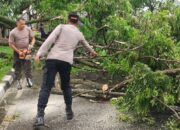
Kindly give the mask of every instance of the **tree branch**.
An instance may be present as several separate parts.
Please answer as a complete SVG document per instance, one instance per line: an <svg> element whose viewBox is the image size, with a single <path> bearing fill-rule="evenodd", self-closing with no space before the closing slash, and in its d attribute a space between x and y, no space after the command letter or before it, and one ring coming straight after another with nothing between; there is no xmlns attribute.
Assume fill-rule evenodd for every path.
<svg viewBox="0 0 180 130"><path fill-rule="evenodd" d="M141 57L141 58L145 59L143 58L148 58L153 59L157 61L161 61L169 63L178 63L179 65L180 61L176 60L171 60L158 58L151 56L145 56Z"/></svg>
<svg viewBox="0 0 180 130"><path fill-rule="evenodd" d="M98 65L92 62L87 61L83 59L76 59L75 57L74 61L78 62L91 67L98 69L102 69L103 68Z"/></svg>
<svg viewBox="0 0 180 130"><path fill-rule="evenodd" d="M171 75L176 75L180 73L180 68L175 68L177 69L170 69L159 71L156 72L160 72L164 74Z"/></svg>
<svg viewBox="0 0 180 130"><path fill-rule="evenodd" d="M159 99L156 97L153 98L162 104L173 112L177 118L178 119L180 120L180 117L178 113L172 108Z"/></svg>
<svg viewBox="0 0 180 130"><path fill-rule="evenodd" d="M133 80L133 79L128 78L128 79L125 80L118 84L117 84L108 91L111 92L118 88L120 88L120 89L127 85L127 84Z"/></svg>

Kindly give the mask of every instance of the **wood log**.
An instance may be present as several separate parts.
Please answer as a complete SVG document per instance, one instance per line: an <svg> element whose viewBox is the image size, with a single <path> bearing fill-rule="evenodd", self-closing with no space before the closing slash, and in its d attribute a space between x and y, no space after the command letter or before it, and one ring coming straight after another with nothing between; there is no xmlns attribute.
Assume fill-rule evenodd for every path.
<svg viewBox="0 0 180 130"><path fill-rule="evenodd" d="M180 106L170 106L171 108L178 112L180 112Z"/></svg>
<svg viewBox="0 0 180 130"><path fill-rule="evenodd" d="M165 59L158 58L151 56L144 56L140 58L143 59L152 59L158 62L159 61L160 61L172 64L175 63L180 64L180 61L179 60L175 60Z"/></svg>
<svg viewBox="0 0 180 130"><path fill-rule="evenodd" d="M102 90L102 88L104 84L94 82L89 80L77 79L71 79L71 83L70 83L72 88L75 89L81 89L92 90L93 89ZM55 82L55 84L56 88L60 88L60 83L59 76L57 76ZM109 88L112 86L108 86Z"/></svg>
<svg viewBox="0 0 180 130"><path fill-rule="evenodd" d="M88 66L98 69L102 69L103 68L98 65L92 62L87 61L83 59L74 59L74 61Z"/></svg>
<svg viewBox="0 0 180 130"><path fill-rule="evenodd" d="M11 28L12 28L16 26L16 22L15 21L8 18L9 17L1 16L0 14L0 22L5 24L9 26Z"/></svg>
<svg viewBox="0 0 180 130"><path fill-rule="evenodd" d="M127 79L121 82L122 83L117 84L109 90L111 92L117 89L121 89L127 85L128 83L132 81L132 79Z"/></svg>
<svg viewBox="0 0 180 130"><path fill-rule="evenodd" d="M11 20L10 18L0 15L0 21L1 25L6 27L7 28L11 29L15 27L16 25L16 21L15 20ZM43 22L44 22L52 20L63 19L63 17L61 16L57 16L59 17L55 17L43 18L35 20L28 21L25 23L30 24L36 23Z"/></svg>
<svg viewBox="0 0 180 130"><path fill-rule="evenodd" d="M110 92L116 90L117 89L121 89L127 85L127 84L133 80L134 79L128 79L121 82L122 83L117 84L109 90ZM177 69L169 69L160 71L156 71L156 72L160 72L167 75L175 75L180 74L180 68L175 68Z"/></svg>
<svg viewBox="0 0 180 130"><path fill-rule="evenodd" d="M25 22L28 24L38 23L50 21L52 19L50 18L41 18L43 19L38 19Z"/></svg>
<svg viewBox="0 0 180 130"><path fill-rule="evenodd" d="M177 69L170 69L159 71L156 72L160 72L167 75L175 75L180 74L180 68L175 68Z"/></svg>
<svg viewBox="0 0 180 130"><path fill-rule="evenodd" d="M178 112L175 112L177 111L170 106L166 104L158 98L156 97L153 98L162 104L174 113L175 117L179 120L180 120L180 116Z"/></svg>
<svg viewBox="0 0 180 130"><path fill-rule="evenodd" d="M0 21L0 26L7 28L11 28L11 26L5 23Z"/></svg>
<svg viewBox="0 0 180 130"><path fill-rule="evenodd" d="M87 94L74 95L73 98L80 97L81 97L89 99L96 99L96 96L91 95L86 93Z"/></svg>
<svg viewBox="0 0 180 130"><path fill-rule="evenodd" d="M125 96L125 93L119 92L107 92L109 91L104 92L100 90L92 89L93 90L79 89L72 89L72 93L77 95L78 93L78 97L79 96L83 94L87 94L87 93L94 96L98 97L102 96L101 97L107 96L110 97L114 97ZM58 94L60 95L63 93L59 91L53 91L50 93L54 94Z"/></svg>
<svg viewBox="0 0 180 130"><path fill-rule="evenodd" d="M104 84L97 83L89 80L77 79L72 79L71 82L72 87L76 89L78 88L82 88L83 90L83 88L90 89L94 89L101 90L101 89L103 85Z"/></svg>

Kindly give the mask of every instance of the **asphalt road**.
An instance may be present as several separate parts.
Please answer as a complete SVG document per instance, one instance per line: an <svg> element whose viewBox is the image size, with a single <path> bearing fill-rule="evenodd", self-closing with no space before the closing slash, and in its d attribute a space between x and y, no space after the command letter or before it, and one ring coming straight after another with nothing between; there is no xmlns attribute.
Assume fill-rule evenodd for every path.
<svg viewBox="0 0 180 130"><path fill-rule="evenodd" d="M154 127L147 126L143 124L139 125L134 125L119 121L117 117L118 117L118 112L113 105L109 102L91 102L87 99L77 97L73 99L73 108L75 115L74 119L68 122L65 117L64 104L63 97L59 95L55 95L51 94L47 108L45 112L46 113L45 117L45 121L49 126L49 128L43 127L39 129L48 130L158 130L158 128ZM23 90L18 91L14 85L8 90L1 104L0 109L0 115L1 113L0 119L1 123L0 126L0 130L31 130L35 129L32 126L35 115L36 117L37 102L40 83L41 79L39 75L35 80L35 87L31 89L26 87L24 80L23 85Z"/></svg>

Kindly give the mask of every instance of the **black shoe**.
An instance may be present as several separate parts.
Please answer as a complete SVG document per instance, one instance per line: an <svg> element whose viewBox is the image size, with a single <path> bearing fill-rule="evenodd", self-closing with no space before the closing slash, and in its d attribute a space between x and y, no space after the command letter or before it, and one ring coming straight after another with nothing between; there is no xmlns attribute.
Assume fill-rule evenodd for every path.
<svg viewBox="0 0 180 130"><path fill-rule="evenodd" d="M30 78L26 78L27 82L27 87L31 88L33 85L33 83L31 79Z"/></svg>
<svg viewBox="0 0 180 130"><path fill-rule="evenodd" d="M44 126L44 109L40 108L38 108L38 112L33 125L34 127L39 126Z"/></svg>
<svg viewBox="0 0 180 130"><path fill-rule="evenodd" d="M72 120L74 116L74 114L71 107L66 107L65 111L66 109L66 114L67 120Z"/></svg>
<svg viewBox="0 0 180 130"><path fill-rule="evenodd" d="M33 126L35 127L38 126L44 126L44 116L36 116Z"/></svg>
<svg viewBox="0 0 180 130"><path fill-rule="evenodd" d="M22 89L22 86L20 80L17 80L17 89L20 90Z"/></svg>

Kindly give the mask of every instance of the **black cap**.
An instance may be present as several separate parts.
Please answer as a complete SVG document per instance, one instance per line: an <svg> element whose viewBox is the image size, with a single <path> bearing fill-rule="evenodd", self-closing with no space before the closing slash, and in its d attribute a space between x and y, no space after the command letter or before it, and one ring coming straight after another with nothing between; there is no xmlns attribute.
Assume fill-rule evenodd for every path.
<svg viewBox="0 0 180 130"><path fill-rule="evenodd" d="M79 17L77 13L75 12L73 12L69 14L68 18L71 22L76 24L77 23L79 22Z"/></svg>

